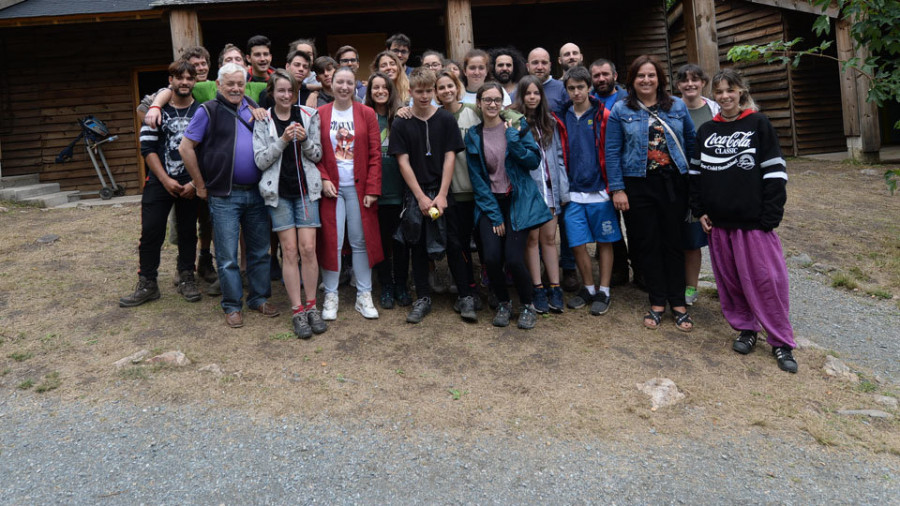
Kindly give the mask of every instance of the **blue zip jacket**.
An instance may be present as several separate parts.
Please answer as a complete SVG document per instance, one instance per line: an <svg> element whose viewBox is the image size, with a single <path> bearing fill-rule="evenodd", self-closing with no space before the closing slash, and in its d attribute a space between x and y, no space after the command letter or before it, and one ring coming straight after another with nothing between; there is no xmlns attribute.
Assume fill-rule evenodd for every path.
<svg viewBox="0 0 900 506"><path fill-rule="evenodd" d="M505 163L506 172L512 188L511 192L510 225L514 231L526 230L544 223L552 219L552 214L539 193L537 186L529 172L541 165L541 152L530 131L526 121L523 117L520 121L520 129L506 128L507 147ZM498 203L491 189L490 181L485 162L483 140L483 123L469 129L465 138L468 167L475 198L475 224L479 222L481 214L486 214L494 227L504 223L503 216Z"/></svg>
<svg viewBox="0 0 900 506"><path fill-rule="evenodd" d="M624 177L646 177L649 137L649 113L641 108L634 110L627 106L627 102L623 100L614 105L607 124L605 154L609 191L624 190ZM673 104L668 112L661 109L657 112L661 119L666 122L676 135L685 153L685 157L680 153L676 144L666 128L664 131L669 154L681 174L687 174L689 160L695 151L695 128L685 104L679 97L673 97Z"/></svg>

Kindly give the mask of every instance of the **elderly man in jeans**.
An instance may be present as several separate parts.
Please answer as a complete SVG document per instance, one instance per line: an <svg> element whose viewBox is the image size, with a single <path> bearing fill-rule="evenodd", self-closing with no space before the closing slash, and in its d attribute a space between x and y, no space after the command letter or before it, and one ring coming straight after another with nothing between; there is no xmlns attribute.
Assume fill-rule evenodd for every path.
<svg viewBox="0 0 900 506"><path fill-rule="evenodd" d="M252 141L252 109L258 106L244 95L246 83L246 69L231 62L220 68L217 81L217 95L215 100L204 103L193 117L184 134L179 151L199 198L208 198L213 224L213 228L225 320L228 327L237 328L243 326L242 303L243 290L237 255L241 230L246 243L249 293L246 305L268 317L279 316L279 311L266 300L271 295L268 215L257 185L262 175L254 161Z"/></svg>

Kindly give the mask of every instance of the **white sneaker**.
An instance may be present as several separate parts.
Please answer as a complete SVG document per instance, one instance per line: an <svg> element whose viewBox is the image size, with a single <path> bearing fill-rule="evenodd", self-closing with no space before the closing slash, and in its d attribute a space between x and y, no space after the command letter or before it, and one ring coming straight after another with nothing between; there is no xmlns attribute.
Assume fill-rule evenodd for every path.
<svg viewBox="0 0 900 506"><path fill-rule="evenodd" d="M323 305L322 316L323 320L330 321L336 320L338 307L338 293L326 293Z"/></svg>
<svg viewBox="0 0 900 506"><path fill-rule="evenodd" d="M379 314L373 303L371 292L359 292L356 297L355 309L367 319L378 319Z"/></svg>

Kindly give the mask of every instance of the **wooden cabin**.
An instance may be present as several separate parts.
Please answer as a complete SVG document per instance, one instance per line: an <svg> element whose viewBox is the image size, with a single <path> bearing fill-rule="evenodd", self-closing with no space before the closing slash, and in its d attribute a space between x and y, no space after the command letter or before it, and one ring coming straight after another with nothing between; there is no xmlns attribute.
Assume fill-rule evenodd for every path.
<svg viewBox="0 0 900 506"><path fill-rule="evenodd" d="M103 148L118 183L130 193L139 193L145 173L138 149L139 123L135 108L140 97L166 84L166 66L184 47L201 43L211 51L214 76L218 51L228 41L242 47L252 35L264 34L272 40L273 65L282 66L290 41L303 37L316 37L318 53L331 53L347 42L361 50L363 74L367 72L369 57L383 48L383 41L392 33L403 32L413 40L411 65L425 49L435 49L459 60L468 49L512 45L526 53L535 46L546 47L554 59L559 46L570 41L580 44L587 63L603 56L623 67L640 53L656 54L670 71L689 59L709 69L724 63L724 52L734 43L771 41L789 34L806 33L815 15L778 7L782 0L684 0L683 15L665 12L661 0L634 0L629 2L568 0L350 0L338 3L331 0L118 0L114 2L99 0L0 0L0 56L6 69L0 76L0 176L38 173L42 182L59 182L64 190L97 190L100 184L83 147L76 146L74 160L61 164L53 163L57 155L81 131L76 120L91 113L106 123L118 139ZM765 66L748 66L754 94L776 123L787 155L845 149L844 136L852 136L846 99L852 84L839 76L835 65L810 64L795 70ZM860 108L854 93L852 114L858 119Z"/></svg>

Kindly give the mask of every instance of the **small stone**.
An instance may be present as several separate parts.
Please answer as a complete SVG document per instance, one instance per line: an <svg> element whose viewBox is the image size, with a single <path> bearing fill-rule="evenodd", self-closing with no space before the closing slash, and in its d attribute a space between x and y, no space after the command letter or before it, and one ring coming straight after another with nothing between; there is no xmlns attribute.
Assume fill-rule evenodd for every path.
<svg viewBox="0 0 900 506"><path fill-rule="evenodd" d="M199 369L199 371L204 372L212 372L215 376L219 377L224 375L224 373L218 364L213 363L205 366Z"/></svg>
<svg viewBox="0 0 900 506"><path fill-rule="evenodd" d="M817 262L811 266L814 271L821 273L828 273L832 272L836 270L836 268L830 265Z"/></svg>
<svg viewBox="0 0 900 506"><path fill-rule="evenodd" d="M683 393L679 392L676 385L671 379L665 378L654 378L642 384L636 384L637 389L651 397L651 411L655 411L660 408L676 404L686 396Z"/></svg>
<svg viewBox="0 0 900 506"><path fill-rule="evenodd" d="M876 169L866 168L868 169L863 169L858 172L862 175L871 176L881 176L881 173Z"/></svg>
<svg viewBox="0 0 900 506"><path fill-rule="evenodd" d="M806 338L800 337L795 337L795 341L799 349L823 349L823 347L812 341Z"/></svg>
<svg viewBox="0 0 900 506"><path fill-rule="evenodd" d="M894 397L873 394L873 400L877 403L882 405L886 407L896 409L898 406L898 399Z"/></svg>
<svg viewBox="0 0 900 506"><path fill-rule="evenodd" d="M179 366L185 366L191 364L190 360L180 351L169 351L146 360L147 363L164 363Z"/></svg>
<svg viewBox="0 0 900 506"><path fill-rule="evenodd" d="M0 206L0 213L4 213L9 211L9 209L5 207Z"/></svg>
<svg viewBox="0 0 900 506"><path fill-rule="evenodd" d="M854 383L858 383L859 379L858 375L852 372L849 367L840 360L828 354L826 357L825 365L823 367L824 372L828 375L834 377Z"/></svg>
<svg viewBox="0 0 900 506"><path fill-rule="evenodd" d="M800 254L789 257L788 262L794 265L801 266L805 267L810 265L813 263L811 257L805 253Z"/></svg>
<svg viewBox="0 0 900 506"><path fill-rule="evenodd" d="M813 170L807 170L801 173L804 175L815 176L819 173Z"/></svg>
<svg viewBox="0 0 900 506"><path fill-rule="evenodd" d="M59 240L61 236L54 234L48 234L37 238L36 242L40 244L51 244Z"/></svg>
<svg viewBox="0 0 900 506"><path fill-rule="evenodd" d="M121 208L123 207L122 204L114 204L110 207L115 208Z"/></svg>
<svg viewBox="0 0 900 506"><path fill-rule="evenodd" d="M891 414L880 410L873 410L867 409L865 410L838 410L837 414L850 416L855 415L867 416L873 418L887 419L891 419L894 417Z"/></svg>
<svg viewBox="0 0 900 506"><path fill-rule="evenodd" d="M137 364L150 354L150 350L143 349L127 357L125 357L115 362L114 365L116 368L118 370L123 368L129 364Z"/></svg>

